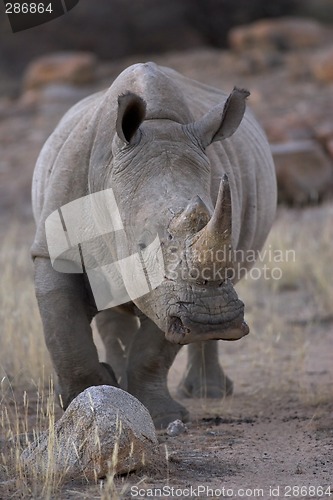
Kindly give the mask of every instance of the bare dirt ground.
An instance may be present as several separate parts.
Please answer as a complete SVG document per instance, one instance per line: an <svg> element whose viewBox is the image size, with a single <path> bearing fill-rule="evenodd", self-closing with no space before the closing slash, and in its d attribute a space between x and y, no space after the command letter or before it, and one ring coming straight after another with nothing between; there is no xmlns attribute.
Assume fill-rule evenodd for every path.
<svg viewBox="0 0 333 500"><path fill-rule="evenodd" d="M97 485L74 483L47 488L36 479L33 485L27 483L19 467L17 457L25 445L25 435L49 425L49 414L44 409L48 394L47 383L50 365L43 343L40 323L33 295L32 268L29 258L29 246L34 234L29 197L29 187L33 166L40 147L66 109L85 94L105 86L130 60L117 64L101 65L99 82L94 87L78 90L58 86L42 91L36 103L1 101L0 113L1 175L1 302L0 400L1 404L0 429L0 498L87 498L173 498L262 498L333 498L333 274L332 270L333 204L328 202L318 207L304 208L280 208L262 260L269 267L268 279L254 275L239 285L239 293L246 305L246 316L252 331L248 337L236 343L220 343L220 361L234 382L234 395L224 400L186 400L182 402L190 409L191 420L186 433L174 438L159 431L161 457L154 468L122 478L111 478ZM291 84L286 67L254 76L241 74L239 61L234 60L226 77L225 65L232 62L228 53L200 51L195 53L160 56L156 61L182 71L190 76L230 90L234 84L250 87L253 97L253 106L264 123L273 111L281 115L291 109L301 108L303 114L311 105L324 114L333 88L320 93L313 82L295 81ZM170 373L170 388L174 394L185 363L185 350L180 353ZM275 250L282 251L282 260L277 262ZM275 267L280 269L279 279L274 279Z"/></svg>

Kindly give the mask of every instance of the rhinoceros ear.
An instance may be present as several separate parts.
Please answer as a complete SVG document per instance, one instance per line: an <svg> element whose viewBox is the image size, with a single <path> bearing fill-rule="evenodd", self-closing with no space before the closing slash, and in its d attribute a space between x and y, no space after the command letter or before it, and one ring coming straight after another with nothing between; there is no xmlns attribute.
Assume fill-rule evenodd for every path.
<svg viewBox="0 0 333 500"><path fill-rule="evenodd" d="M238 128L244 115L246 104L246 98L251 94L247 90L234 87L232 92L227 99L225 103L217 106L205 115L201 119L194 123L194 132L204 148L213 142L225 139L231 136Z"/></svg>
<svg viewBox="0 0 333 500"><path fill-rule="evenodd" d="M124 142L128 144L132 141L145 117L146 113L146 102L140 97L133 93L129 92L118 97L118 111L116 123L116 131L120 139Z"/></svg>

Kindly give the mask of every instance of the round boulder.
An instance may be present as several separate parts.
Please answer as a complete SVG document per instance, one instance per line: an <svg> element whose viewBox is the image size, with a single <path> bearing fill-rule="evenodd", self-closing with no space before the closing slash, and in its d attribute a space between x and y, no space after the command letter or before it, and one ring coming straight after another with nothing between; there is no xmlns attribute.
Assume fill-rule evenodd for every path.
<svg viewBox="0 0 333 500"><path fill-rule="evenodd" d="M43 434L26 449L22 453L21 460L29 476L45 478L51 475L60 477L64 480L84 478L93 481L105 477L108 473L117 474L129 473L151 463L156 455L158 443L153 422L147 409L135 398L121 389L106 385L90 387L76 397L70 404L62 417L58 420L53 428Z"/></svg>

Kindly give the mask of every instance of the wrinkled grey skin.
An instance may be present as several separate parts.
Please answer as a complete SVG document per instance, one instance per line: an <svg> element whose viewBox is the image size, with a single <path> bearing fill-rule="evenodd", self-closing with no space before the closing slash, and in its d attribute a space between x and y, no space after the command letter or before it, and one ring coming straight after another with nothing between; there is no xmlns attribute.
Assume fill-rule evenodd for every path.
<svg viewBox="0 0 333 500"><path fill-rule="evenodd" d="M202 269L203 261L194 248L228 248L258 251L262 247L274 219L276 203L276 185L274 168L268 144L261 129L249 111L244 112L245 91L236 92L226 108L226 95L220 91L184 77L172 70L149 63L134 65L125 70L108 89L81 101L67 113L46 143L37 162L33 182L33 205L37 228L32 254L34 258L36 291L47 345L58 377L59 389L65 409L76 395L88 386L102 384L121 385L147 406L157 427L163 427L176 418L187 419L187 410L169 396L166 380L169 368L182 344L190 343L187 370L179 390L182 396L220 397L232 392L232 383L224 374L218 362L216 339L235 340L249 333L243 317L244 309L231 282L226 275L219 279L212 275L192 279L192 274L181 275L180 270ZM157 233L161 242L166 272L165 280L154 290L131 303L97 313L96 321L107 351L107 363L100 363L92 338L90 323L97 312L86 275L59 273L52 268L45 239L45 220L54 210L75 199L111 187L114 192L127 235L129 253L145 248ZM253 265L241 260L232 263L225 261L224 268ZM231 196L232 222L228 218L228 188ZM207 262L208 269L212 269L213 261ZM117 258L122 257L121 250L117 249ZM220 186L224 173L228 176ZM176 265L173 252L178 256Z"/></svg>

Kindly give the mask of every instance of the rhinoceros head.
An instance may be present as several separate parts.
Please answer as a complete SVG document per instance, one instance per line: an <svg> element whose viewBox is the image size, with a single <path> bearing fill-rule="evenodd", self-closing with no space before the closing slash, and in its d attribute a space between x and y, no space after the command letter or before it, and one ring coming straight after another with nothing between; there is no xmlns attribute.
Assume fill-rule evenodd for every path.
<svg viewBox="0 0 333 500"><path fill-rule="evenodd" d="M196 122L185 124L168 119L146 119L146 102L140 97L131 92L119 97L115 136L113 143L113 159L108 182L113 188L126 232L131 254L151 247L150 256L153 261L157 254L162 255L163 265L162 281L148 293L133 300L139 309L154 321L165 333L167 339L173 343L185 344L195 341L213 339L236 340L247 334L249 330L244 320L244 305L238 298L228 274L232 266L231 252L232 218L231 194L227 175L222 178L216 205L211 197L211 165L205 152L207 145L231 136L237 129L244 114L247 91L235 88L224 105L217 106ZM158 237L158 247L150 245Z"/></svg>

